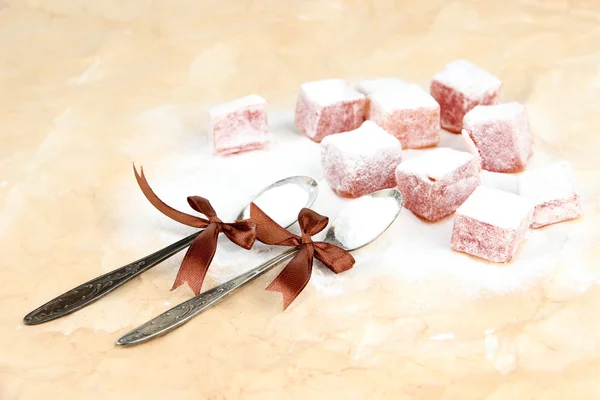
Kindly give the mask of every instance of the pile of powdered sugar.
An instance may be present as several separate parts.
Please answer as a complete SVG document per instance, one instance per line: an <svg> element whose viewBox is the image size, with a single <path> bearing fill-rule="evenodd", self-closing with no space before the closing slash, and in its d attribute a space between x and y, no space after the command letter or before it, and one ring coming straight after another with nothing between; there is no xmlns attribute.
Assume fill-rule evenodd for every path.
<svg viewBox="0 0 600 400"><path fill-rule="evenodd" d="M267 191L254 200L254 203L264 211L272 219L280 225L285 227L293 223L297 218L299 210L306 206L309 195L307 191L298 185L290 183L275 187Z"/></svg>
<svg viewBox="0 0 600 400"><path fill-rule="evenodd" d="M351 249L358 248L372 241L389 226L399 212L399 208L396 202L393 198L385 197L378 197L364 196L353 201L341 210L337 218L335 231L336 237L346 248Z"/></svg>

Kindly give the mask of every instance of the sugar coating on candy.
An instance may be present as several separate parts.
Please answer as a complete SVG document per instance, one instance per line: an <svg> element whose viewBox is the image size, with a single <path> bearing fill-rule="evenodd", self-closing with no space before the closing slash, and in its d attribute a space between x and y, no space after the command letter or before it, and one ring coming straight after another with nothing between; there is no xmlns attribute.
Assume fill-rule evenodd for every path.
<svg viewBox="0 0 600 400"><path fill-rule="evenodd" d="M464 128L462 133L468 150L478 155L481 159L482 169L494 172L519 172L524 170L532 153L532 136L529 122L524 105L517 102L489 106L477 106L464 116Z"/></svg>
<svg viewBox="0 0 600 400"><path fill-rule="evenodd" d="M332 134L350 131L359 127L364 120L366 101L366 97L349 86L346 81L339 79L330 79L305 83L301 85L296 105L295 118L295 124L306 136L319 143L324 137Z"/></svg>
<svg viewBox="0 0 600 400"><path fill-rule="evenodd" d="M455 133L461 133L463 118L466 113L478 105L490 105L496 103L502 83L498 78L474 64L465 60L458 60L450 63L440 72L433 77L430 88L431 94L440 105L441 109L441 127Z"/></svg>
<svg viewBox="0 0 600 400"><path fill-rule="evenodd" d="M451 249L496 262L509 262L515 254L523 240L533 218L534 205L530 200L515 194L483 186L479 186L457 210L455 216L451 241Z"/></svg>
<svg viewBox="0 0 600 400"><path fill-rule="evenodd" d="M404 84L403 89L395 90L380 91L369 95L369 107L368 118L376 123L397 138L405 149L428 147L438 144L440 139L440 106L431 95L416 84Z"/></svg>
<svg viewBox="0 0 600 400"><path fill-rule="evenodd" d="M407 83L397 78L389 77L359 81L355 86L355 89L359 92L367 96L374 93L383 91L392 90L400 90L404 89Z"/></svg>
<svg viewBox="0 0 600 400"><path fill-rule="evenodd" d="M519 178L519 191L520 195L531 200L535 205L535 210L531 228L538 228L552 224L577 218L582 214L582 210L580 198L577 192L573 168L567 161L561 161L547 166L525 171Z"/></svg>
<svg viewBox="0 0 600 400"><path fill-rule="evenodd" d="M357 197L374 192L381 189L395 187L395 181L394 170L400 162L402 149L400 142L393 136L371 121L365 121L359 128L352 131L328 136L321 142L321 160L324 178L335 193L347 197Z"/></svg>
<svg viewBox="0 0 600 400"><path fill-rule="evenodd" d="M469 153L446 148L439 148L430 151L418 157L405 161L396 167L396 178L398 189L402 194L404 199L404 207L420 217L432 221L436 221L453 213L471 194L480 184L480 168L478 159Z"/></svg>
<svg viewBox="0 0 600 400"><path fill-rule="evenodd" d="M209 110L210 120L210 140L212 144L214 152L219 155L227 155L265 147L270 141L268 130L267 103L265 99L257 95L250 95L230 102L220 105Z"/></svg>

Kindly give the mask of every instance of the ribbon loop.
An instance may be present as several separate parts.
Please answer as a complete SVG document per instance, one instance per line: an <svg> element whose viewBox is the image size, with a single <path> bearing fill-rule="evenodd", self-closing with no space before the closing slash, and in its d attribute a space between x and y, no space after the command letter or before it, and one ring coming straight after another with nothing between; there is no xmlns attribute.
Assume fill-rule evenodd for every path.
<svg viewBox="0 0 600 400"><path fill-rule="evenodd" d="M218 218L214 209L208 200L199 196L190 196L186 199L191 208L200 213L205 215L208 219L187 214L174 209L167 205L153 192L146 179L142 168L139 175L134 165L136 179L144 195L156 209L173 220L192 227L205 228L193 241L184 257L171 290L187 283L196 295L200 293L205 276L216 252L218 235L222 232L235 244L245 249L250 249L254 244L256 237L256 225L251 220L243 220L230 223L224 223Z"/></svg>
<svg viewBox="0 0 600 400"><path fill-rule="evenodd" d="M318 259L335 274L351 269L355 262L354 258L346 250L331 244L323 242L314 242L311 237L324 229L328 223L328 218L304 207L299 213L298 220L302 234L300 237L286 230L271 219L256 204L251 204L251 218L256 224L257 239L266 244L288 246L300 246L299 251L283 270L267 288L267 290L282 293L284 301L284 310L288 307L309 282L314 258Z"/></svg>

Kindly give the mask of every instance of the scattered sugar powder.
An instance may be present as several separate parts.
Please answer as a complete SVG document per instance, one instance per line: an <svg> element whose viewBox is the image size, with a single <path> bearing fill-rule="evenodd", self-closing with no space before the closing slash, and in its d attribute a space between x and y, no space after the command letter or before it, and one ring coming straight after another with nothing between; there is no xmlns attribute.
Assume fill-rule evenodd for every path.
<svg viewBox="0 0 600 400"><path fill-rule="evenodd" d="M362 246L370 242L386 229L395 218L399 211L397 203L393 198L365 196L352 201L348 206L341 210L338 216L335 229L336 237L349 249L354 249Z"/></svg>
<svg viewBox="0 0 600 400"><path fill-rule="evenodd" d="M286 227L296 220L299 212L305 206L309 196L308 192L301 187L295 184L285 184L271 189L264 193L254 201L262 210L281 226Z"/></svg>
<svg viewBox="0 0 600 400"><path fill-rule="evenodd" d="M335 276L326 268L315 268L305 297L297 302L299 307L325 296L342 296L325 311L319 303L318 312L330 312L332 317L342 317L341 309L371 310L370 306L379 296L386 301L377 303L380 314L397 315L408 302L416 307L426 304L427 309L441 309L462 296L477 297L487 293L507 293L546 283L553 296L563 299L587 289L600 275L583 260L586 248L593 245L594 219L585 217L567 224L559 224L540 230L531 230L512 262L506 265L497 265L452 251L450 246L453 218L449 217L435 223L424 222L410 212L402 211L388 230L368 246L353 253L358 262L351 270ZM223 220L232 219L253 195L276 180L295 175L309 175L319 182L319 195L313 209L333 220L346 205L366 201L345 199L334 194L322 178L319 144L291 131L293 111L270 112L270 130L278 137L270 151L246 153L224 158L212 155L201 132L188 126L191 110L180 107L161 107L141 113L145 117L135 121L139 139L123 150L131 159L144 166L148 180L159 196L175 208L192 213L186 201L187 195L201 195L209 198ZM120 225L120 234L109 238L103 249L102 267L106 271L112 270L127 257L140 257L182 238L195 230L172 221L155 210L140 193L128 165L119 177L120 188L109 212ZM220 237L219 248L207 276L207 288L230 279L279 253L281 248L265 247L245 252ZM183 255L183 251L141 277L142 283L148 280L161 291L168 291ZM483 171L483 185L516 191L516 176L512 174L496 174ZM442 145L464 151L464 144L460 136L442 132ZM535 157L550 161L555 156L541 147L536 147ZM337 229L351 241L355 231L344 227L341 219ZM597 188L586 186L585 198L597 197ZM407 159L431 150L411 150L406 153ZM276 275L263 277L265 284ZM380 228L363 224L376 232ZM376 208L369 217L380 213Z"/></svg>

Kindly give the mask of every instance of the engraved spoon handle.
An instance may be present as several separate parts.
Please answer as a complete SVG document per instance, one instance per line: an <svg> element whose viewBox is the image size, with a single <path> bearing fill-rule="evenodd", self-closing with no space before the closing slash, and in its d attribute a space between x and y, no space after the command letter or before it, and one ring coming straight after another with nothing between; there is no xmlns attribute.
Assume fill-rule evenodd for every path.
<svg viewBox="0 0 600 400"><path fill-rule="evenodd" d="M203 231L199 231L160 250L145 257L82 284L62 294L31 312L24 317L24 323L27 325L36 325L56 319L69 314L82 308L104 296L142 273L189 246L191 242Z"/></svg>
<svg viewBox="0 0 600 400"><path fill-rule="evenodd" d="M249 271L222 284L198 295L180 304L161 314L130 332L125 335L118 340L117 344L124 346L129 346L141 343L165 334L177 328L190 320L197 315L210 308L231 294L237 289L260 276L280 263L290 258L297 253L298 248L292 248L285 251L279 255Z"/></svg>

